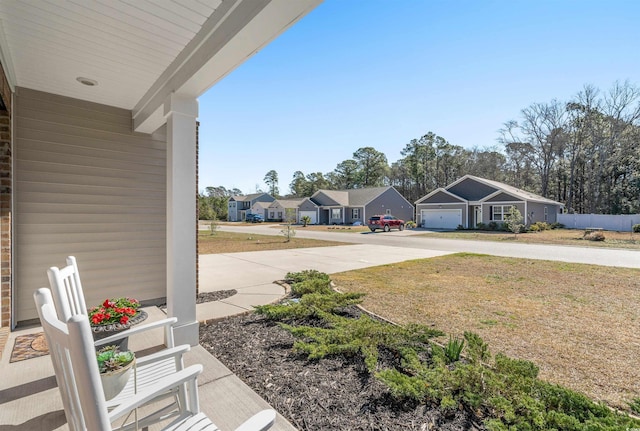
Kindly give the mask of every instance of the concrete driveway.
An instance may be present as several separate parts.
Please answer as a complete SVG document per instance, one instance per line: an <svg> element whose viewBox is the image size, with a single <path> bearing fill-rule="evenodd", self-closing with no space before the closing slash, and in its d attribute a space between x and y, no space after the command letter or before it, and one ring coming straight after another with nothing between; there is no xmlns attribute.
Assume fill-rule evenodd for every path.
<svg viewBox="0 0 640 431"><path fill-rule="evenodd" d="M635 250L557 245L527 244L519 243L515 240L511 242L472 241L436 238L428 235L421 235L429 232L423 229L370 233L343 233L304 230L304 228L296 228L296 237L338 241L355 244L379 245L422 250L449 252L465 252L486 254L499 256L536 259L634 268L640 268L640 251ZM221 230L239 232L251 232L263 234L279 235L279 229L263 225L251 225L239 224L238 226L228 225L221 226Z"/></svg>

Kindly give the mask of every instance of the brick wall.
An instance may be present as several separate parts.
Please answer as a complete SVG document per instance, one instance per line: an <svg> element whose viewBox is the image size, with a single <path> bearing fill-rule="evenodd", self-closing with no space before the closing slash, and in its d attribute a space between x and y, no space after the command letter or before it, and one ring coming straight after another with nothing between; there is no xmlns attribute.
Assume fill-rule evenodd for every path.
<svg viewBox="0 0 640 431"><path fill-rule="evenodd" d="M1 65L0 66L0 96L7 110L0 110L0 252L1 256L0 279L0 328L9 327L11 322L11 282L12 278L11 231L12 199L12 170L11 113L11 90Z"/></svg>

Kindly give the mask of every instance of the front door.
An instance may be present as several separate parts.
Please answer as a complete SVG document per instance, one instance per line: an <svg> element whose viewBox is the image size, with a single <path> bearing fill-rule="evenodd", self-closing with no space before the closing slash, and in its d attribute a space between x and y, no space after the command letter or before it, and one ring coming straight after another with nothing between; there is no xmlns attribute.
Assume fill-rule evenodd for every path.
<svg viewBox="0 0 640 431"><path fill-rule="evenodd" d="M480 223L482 222L482 207L480 206L475 206L474 209L474 226L472 227L475 227Z"/></svg>

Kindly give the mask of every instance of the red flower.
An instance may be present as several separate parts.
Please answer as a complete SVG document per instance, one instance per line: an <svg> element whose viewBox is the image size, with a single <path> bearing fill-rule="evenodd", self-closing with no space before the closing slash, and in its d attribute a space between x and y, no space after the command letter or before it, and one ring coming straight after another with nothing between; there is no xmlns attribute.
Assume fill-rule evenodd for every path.
<svg viewBox="0 0 640 431"><path fill-rule="evenodd" d="M89 318L92 325L105 325L117 323L124 325L129 324L129 319L137 314L137 309L140 304L137 300L130 298L117 298L113 299L107 299L103 301L101 305L94 307L89 310Z"/></svg>

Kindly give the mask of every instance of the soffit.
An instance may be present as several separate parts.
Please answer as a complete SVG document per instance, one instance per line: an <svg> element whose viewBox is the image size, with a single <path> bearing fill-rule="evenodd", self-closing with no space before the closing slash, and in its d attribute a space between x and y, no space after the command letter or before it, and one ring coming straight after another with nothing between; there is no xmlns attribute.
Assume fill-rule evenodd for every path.
<svg viewBox="0 0 640 431"><path fill-rule="evenodd" d="M150 133L163 123L162 105L172 92L190 97L198 97L252 55L292 25L322 1L318 0L43 0L34 1L0 0L0 58L11 85L132 110L136 130ZM78 76L98 81L98 86L90 87L75 81Z"/></svg>
<svg viewBox="0 0 640 431"><path fill-rule="evenodd" d="M131 0L73 1L39 1L29 2L9 0L0 2L0 19L3 41L3 56L9 64L15 85L51 93L128 109L132 109L163 72L202 28L202 26L221 4L223 0L203 1L192 0L158 1ZM76 77L85 77L98 81L98 86L88 87L76 81Z"/></svg>

